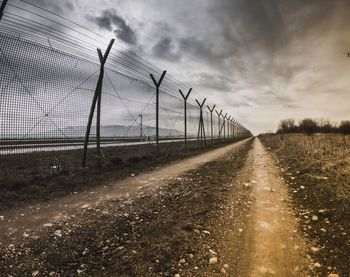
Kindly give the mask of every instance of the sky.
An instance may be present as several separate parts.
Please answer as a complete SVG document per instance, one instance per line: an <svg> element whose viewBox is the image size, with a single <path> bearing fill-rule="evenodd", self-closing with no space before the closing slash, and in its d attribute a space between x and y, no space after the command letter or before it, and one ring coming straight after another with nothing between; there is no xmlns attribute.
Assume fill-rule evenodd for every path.
<svg viewBox="0 0 350 277"><path fill-rule="evenodd" d="M350 1L346 0L178 0L102 0L98 1L86 0L30 0L39 5L56 12L108 37L116 37L118 43L137 53L160 68L165 69L173 76L213 103L235 117L255 134L268 131L275 131L280 120L287 118L301 119L307 117L328 119L335 121L350 119L350 59L343 53L350 49Z"/></svg>

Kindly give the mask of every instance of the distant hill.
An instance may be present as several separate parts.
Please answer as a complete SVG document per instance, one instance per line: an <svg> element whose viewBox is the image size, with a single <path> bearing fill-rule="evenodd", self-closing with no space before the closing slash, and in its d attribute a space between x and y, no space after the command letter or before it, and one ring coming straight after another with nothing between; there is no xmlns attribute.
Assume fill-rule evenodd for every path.
<svg viewBox="0 0 350 277"><path fill-rule="evenodd" d="M101 125L101 137L140 137L141 133L141 130L139 126L135 126L129 127L131 126L115 125ZM67 127L63 129L64 134L69 137L77 137L84 136L85 134L86 127L80 126L70 126L72 127ZM184 132L177 130L165 128L160 128L159 131L160 136L182 136ZM151 136L156 134L156 128L148 126L143 126L142 132L144 136ZM96 131L95 125L91 129L91 135L95 137Z"/></svg>
<svg viewBox="0 0 350 277"><path fill-rule="evenodd" d="M44 138L60 138L64 137L71 138L85 137L86 126L70 126L61 129L61 131L57 129L52 128L42 132L34 130L26 136L27 139ZM101 125L101 137L140 137L141 133L141 130L139 126L135 126L111 125ZM160 128L159 133L161 137L177 137L185 135L182 131L172 129L164 128ZM143 126L143 136L154 136L156 133L156 128L149 126ZM24 137L24 134L12 134L8 136L13 139L19 139ZM92 125L91 132L91 136L96 136L96 127ZM4 136L3 139L7 139Z"/></svg>

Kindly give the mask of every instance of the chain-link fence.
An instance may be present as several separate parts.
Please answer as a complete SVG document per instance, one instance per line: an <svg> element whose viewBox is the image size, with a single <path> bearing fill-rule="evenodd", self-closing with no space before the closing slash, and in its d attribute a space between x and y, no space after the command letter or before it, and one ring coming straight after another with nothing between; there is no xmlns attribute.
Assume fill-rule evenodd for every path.
<svg viewBox="0 0 350 277"><path fill-rule="evenodd" d="M28 175L48 173L81 166L84 140L90 108L99 75L99 64L72 54L39 43L1 32L0 37L0 157L1 176L15 175ZM121 152L118 148L137 144L142 152L147 147L150 151L154 151L156 128L155 115L156 109L155 88L144 82L120 73L108 66L107 62L103 81L101 109L101 146L104 161L116 156ZM179 149L183 151L184 129L184 99L166 91L166 87L161 89L159 97L159 132L161 145L176 140L179 145ZM197 139L199 123L199 108L190 102L187 106L187 132L189 141ZM90 166L95 162L96 122L94 118L91 130L87 161ZM210 114L205 110L203 121L207 138L211 136L211 127ZM213 124L213 136L218 137L218 118L214 115Z"/></svg>
<svg viewBox="0 0 350 277"><path fill-rule="evenodd" d="M163 71L121 45L120 42L115 43L110 51L105 49L106 38L97 33L62 16L32 3L22 0L14 0L9 3L0 0L0 178L24 177L50 174L58 171L69 170L83 166L93 167L102 163L114 163L135 156L153 156L159 153L173 152L196 148L218 142L249 135L248 131L236 122L225 120L216 111L212 113L212 119L205 102L202 118L196 100L202 103L204 99L193 90L187 101L187 117L184 112L184 100L179 91L180 88L186 95L188 88L167 73L160 86L158 95L150 74L158 81ZM96 48L101 48L101 56L108 52L105 66L101 67L101 59L96 52ZM157 130L157 121L156 110L159 110L159 126ZM87 147L86 163L84 157L85 144ZM187 125L187 136L185 136L185 117ZM93 121L88 121L91 113Z"/></svg>

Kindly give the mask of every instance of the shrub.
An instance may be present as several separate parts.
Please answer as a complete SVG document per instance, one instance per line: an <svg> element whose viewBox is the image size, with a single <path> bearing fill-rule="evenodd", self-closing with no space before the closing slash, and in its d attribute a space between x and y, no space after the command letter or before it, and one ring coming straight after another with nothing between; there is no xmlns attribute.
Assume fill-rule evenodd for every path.
<svg viewBox="0 0 350 277"><path fill-rule="evenodd" d="M338 128L339 132L343 134L350 134L350 121L346 120L348 121L341 121L341 122Z"/></svg>
<svg viewBox="0 0 350 277"><path fill-rule="evenodd" d="M294 119L285 119L280 122L277 133L293 133L297 131L297 127Z"/></svg>
<svg viewBox="0 0 350 277"><path fill-rule="evenodd" d="M299 123L299 127L300 131L309 135L313 134L311 133L316 133L318 131L318 127L317 122L311 119L307 118L305 119L304 119Z"/></svg>

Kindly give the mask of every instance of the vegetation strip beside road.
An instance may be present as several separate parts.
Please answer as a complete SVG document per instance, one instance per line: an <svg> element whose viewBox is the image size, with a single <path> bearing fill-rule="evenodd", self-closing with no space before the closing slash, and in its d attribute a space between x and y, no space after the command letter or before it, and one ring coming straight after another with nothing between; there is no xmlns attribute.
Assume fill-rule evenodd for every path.
<svg viewBox="0 0 350 277"><path fill-rule="evenodd" d="M283 177L288 184L293 198L294 207L299 218L300 231L308 238L315 243L309 250L309 254L316 262L315 272L321 276L328 276L328 274L337 273L341 276L350 276L350 182L350 162L349 158L350 140L348 136L330 134L309 136L301 135L270 135L261 137L262 142L277 158L283 173Z"/></svg>
<svg viewBox="0 0 350 277"><path fill-rule="evenodd" d="M233 186L233 181L245 162L252 140L248 140L230 151L226 156L203 165L177 178L166 185L140 192L138 196L133 198L121 198L103 203L93 208L86 208L79 214L53 224L48 222L41 232L25 232L18 242L10 244L0 244L0 272L15 276L76 276L150 276L215 276L227 272L234 277L245 242L245 232L242 232L247 224L251 191L243 186ZM240 239L225 240L230 235Z"/></svg>
<svg viewBox="0 0 350 277"><path fill-rule="evenodd" d="M40 201L53 199L89 189L90 188L111 183L129 176L132 174L150 171L174 161L178 161L205 152L224 146L232 142L217 142L213 145L208 141L205 149L202 149L199 142L195 141L189 141L189 148L186 152L182 143L168 143L164 148L162 144L160 155L157 155L156 148L151 145L145 145L118 147L111 147L104 150L105 159L102 169L97 169L95 164L89 163L86 169L79 168L72 170L64 170L54 173L47 174L37 173L31 177L12 174L5 178L0 178L0 193L2 197L0 199L0 211L18 207L32 205ZM26 156L21 158L19 163L18 157L11 161L12 157L8 157L0 161L0 166L6 167L6 163L11 163L18 167L20 163L24 163L29 170L38 166L37 161L43 159L49 164L52 153L48 152L40 152ZM81 163L81 151L61 151L62 155L69 155L75 163ZM90 157L89 162L95 159L93 152L89 152ZM35 171L41 172L37 168Z"/></svg>

